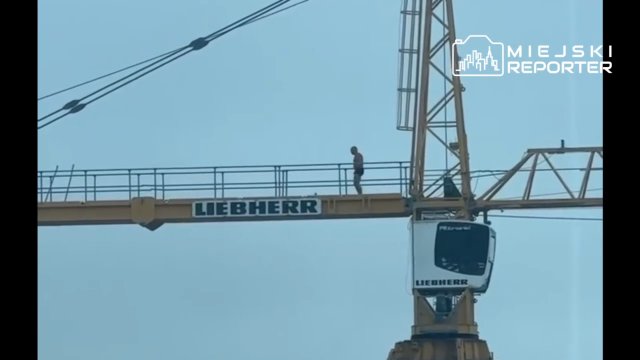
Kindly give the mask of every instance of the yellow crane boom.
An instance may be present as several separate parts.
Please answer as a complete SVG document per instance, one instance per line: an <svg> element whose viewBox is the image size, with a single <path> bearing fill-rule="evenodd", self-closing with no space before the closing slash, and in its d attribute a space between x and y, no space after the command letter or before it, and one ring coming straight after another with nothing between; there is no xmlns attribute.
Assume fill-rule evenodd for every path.
<svg viewBox="0 0 640 360"><path fill-rule="evenodd" d="M309 181L320 170L344 172L343 165L336 165L334 169L310 165L300 171L299 166L278 166L262 171L273 180L264 182L238 180L225 183L217 180L232 175L245 175L253 179L257 170L253 167L242 169L206 168L197 170L187 169L179 172L171 169L84 170L39 172L38 226L119 224L138 224L153 230L166 223L196 223L201 222L333 219L410 217L415 206L427 212L458 212L466 209L475 214L492 210L585 207L601 207L603 201L602 197L590 197L587 190L595 174L601 174L602 168L597 166L596 160L604 155L601 147L579 148L530 149L516 165L502 172L502 176L484 191L471 205L461 199L437 196L443 185L441 180L443 176L427 175L427 179L432 179L426 188L432 195L416 200L406 194L408 179L401 175L408 165L371 167L370 173L380 175L367 180L364 184L385 189L398 186L399 192L372 193L361 196L348 194L349 183L344 179ZM241 193L254 189L262 190L263 195L249 198L255 201L275 202L279 199L297 199L309 196L300 194L307 190L321 191L321 186L330 186L329 191L337 189L344 194L310 196L318 200L320 211L296 216L278 213L272 215L240 213L235 216L198 216L194 211L195 204L209 200L241 200L246 197L226 196L234 191ZM535 181L544 172L550 172L557 180L557 192L542 198L533 198L532 191ZM584 167L567 169L555 166L549 157L565 154L578 154L588 158ZM519 198L504 197L501 192L518 174L528 176ZM194 173L210 177L209 183L198 182L168 183L168 177L183 176L190 180ZM199 191L208 196L194 197L167 197L185 188ZM570 188L567 174L582 172L579 190ZM302 185L304 190L297 195L290 194ZM388 177L390 173L401 173L396 179ZM541 158L549 166L542 168L539 164ZM264 192L272 192L273 196L265 196ZM295 180L295 174L302 180Z"/></svg>

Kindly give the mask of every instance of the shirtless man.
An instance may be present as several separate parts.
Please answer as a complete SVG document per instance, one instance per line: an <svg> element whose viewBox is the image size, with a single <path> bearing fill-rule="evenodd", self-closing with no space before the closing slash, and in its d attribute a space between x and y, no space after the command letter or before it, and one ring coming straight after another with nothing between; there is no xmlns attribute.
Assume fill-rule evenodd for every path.
<svg viewBox="0 0 640 360"><path fill-rule="evenodd" d="M362 193L362 189L360 184L361 178L364 173L363 163L364 163L362 154L358 152L357 146L351 146L351 154L355 157L353 158L354 174L354 186L358 194L361 195Z"/></svg>

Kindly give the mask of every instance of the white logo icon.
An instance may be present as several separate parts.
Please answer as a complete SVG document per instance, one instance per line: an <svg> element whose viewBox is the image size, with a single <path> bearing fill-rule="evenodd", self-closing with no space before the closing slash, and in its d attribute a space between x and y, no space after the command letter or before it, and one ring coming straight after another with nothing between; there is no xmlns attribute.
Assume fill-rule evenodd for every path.
<svg viewBox="0 0 640 360"><path fill-rule="evenodd" d="M504 73L504 44L501 42L495 42L485 35L470 35L463 41L457 38L452 46L452 54L456 54L452 60L452 74L455 76L502 76Z"/></svg>

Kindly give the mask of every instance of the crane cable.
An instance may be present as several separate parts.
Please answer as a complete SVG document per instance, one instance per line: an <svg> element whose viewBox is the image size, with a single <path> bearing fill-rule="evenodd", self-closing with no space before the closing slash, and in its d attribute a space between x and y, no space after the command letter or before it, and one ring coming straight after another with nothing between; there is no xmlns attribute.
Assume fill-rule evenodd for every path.
<svg viewBox="0 0 640 360"><path fill-rule="evenodd" d="M496 215L490 214L487 216L492 217L512 218L521 219L533 219L556 220L562 220L583 221L603 221L603 218L585 217L565 217L543 216L517 215Z"/></svg>
<svg viewBox="0 0 640 360"><path fill-rule="evenodd" d="M62 111L67 110L65 114L57 117L42 125L38 126L39 130L61 119L70 114L75 113L80 111L89 104L150 73L172 62L193 51L199 50L206 46L210 42L246 24L248 20L252 20L282 5L291 0L279 0L247 16L212 33L205 37L198 38L192 41L189 45L183 46L168 53L152 63L85 96L79 99L70 101L61 108L39 119L38 122L43 121L52 116ZM132 79L85 103L80 102L135 75L148 69L151 69ZM159 63L161 65L154 66ZM166 60L164 63L160 63Z"/></svg>
<svg viewBox="0 0 640 360"><path fill-rule="evenodd" d="M145 61L120 70L123 71L134 66L160 58L152 63L97 90L79 99L70 101L61 108L39 119L38 122L43 121L63 111L67 110L67 112L39 126L39 130L69 115L80 111L88 105L142 77L186 55L194 51L202 49L212 41L227 34L232 31L249 24L307 1L305 0L284 9L269 13L292 0L279 0L216 31L204 37L197 38L187 45ZM141 74L84 103L81 102L141 72Z"/></svg>
<svg viewBox="0 0 640 360"><path fill-rule="evenodd" d="M95 77L90 80L88 80L61 90L56 91L38 98L38 101L40 101L54 96L74 89L94 82L127 70L149 62L157 59L164 56L174 53L176 50L170 51L139 62L97 77Z"/></svg>
<svg viewBox="0 0 640 360"><path fill-rule="evenodd" d="M108 73L77 84L58 91L53 92L38 98L38 101L40 101L54 96L94 82L102 79L119 73L146 63L150 62L159 58L170 54L176 51L176 49L133 64ZM303 0L288 6L284 8L262 16L252 20L245 25L261 20L306 2L310 0Z"/></svg>

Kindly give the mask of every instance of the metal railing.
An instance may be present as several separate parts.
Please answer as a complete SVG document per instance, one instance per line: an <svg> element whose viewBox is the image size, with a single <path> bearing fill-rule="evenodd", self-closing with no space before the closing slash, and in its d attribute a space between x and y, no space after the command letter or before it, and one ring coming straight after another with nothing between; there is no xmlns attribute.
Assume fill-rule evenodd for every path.
<svg viewBox="0 0 640 360"><path fill-rule="evenodd" d="M194 197L199 198L250 197L266 196L273 197L320 195L341 195L356 194L353 185L353 167L351 163L332 164L193 167L119 169L68 170L38 171L38 202L71 201L122 200L145 196L150 196L159 199ZM373 162L365 164L365 173L360 182L366 193L399 193L406 196L409 191L409 164L406 160L397 162ZM441 171L429 171L428 178L435 181L445 172Z"/></svg>
<svg viewBox="0 0 640 360"><path fill-rule="evenodd" d="M353 171L351 163L329 164L234 166L111 169L95 169L79 170L72 166L70 170L60 170L38 171L38 202L49 202L113 200L127 200L137 197L148 196L163 200L181 198L288 197L318 195L344 195L355 194L353 183ZM384 193L397 193L409 198L410 182L410 170L408 161L391 162L373 162L365 164L365 173L361 182L365 194ZM502 181L495 175L504 175L510 172L521 175L519 184L514 184L515 194L531 188L532 179L531 172L536 171L535 179L544 178L545 172L568 181L561 182L566 188L569 178L559 174L586 172L602 174L602 167L556 167L545 169L533 166L525 167L520 164L510 170L481 170L471 171L471 178L477 180L484 177L495 178L494 187L507 182L510 178ZM444 176L452 177L455 185L460 187L459 171L441 170L426 170L424 178L426 197L441 196ZM587 193L601 189L586 189L583 173L577 180L582 179L581 199ZM557 198L559 194L550 192L540 195L530 195L530 197L550 196ZM523 196L506 197L506 193L499 197L504 200L521 198ZM601 185L601 179L593 179L596 187ZM554 187L542 186L539 191L550 190Z"/></svg>

